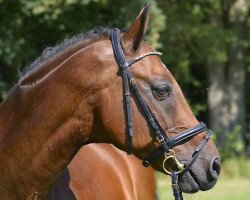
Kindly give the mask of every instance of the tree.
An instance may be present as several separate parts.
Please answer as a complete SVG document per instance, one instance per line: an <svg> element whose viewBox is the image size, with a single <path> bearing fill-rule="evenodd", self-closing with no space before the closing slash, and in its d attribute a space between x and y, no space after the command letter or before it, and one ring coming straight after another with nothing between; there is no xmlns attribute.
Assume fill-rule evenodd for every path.
<svg viewBox="0 0 250 200"><path fill-rule="evenodd" d="M215 44L218 49L222 47L222 51L225 52L225 61L216 59L216 57L207 59L208 74L210 87L208 95L209 119L212 128L219 131L218 140L219 147L222 148L227 145L227 134L233 134L235 131L242 134L237 134L232 142L235 142L240 139L244 138L246 131L245 127L246 125L245 118L246 120L245 112L246 108L245 101L245 89L246 63L244 59L246 56L246 50L243 44L243 40L246 38L247 32L246 20L247 20L248 9L245 0L239 0L235 1L225 1L220 5L224 8L221 13L216 12L209 16L211 25L216 27L220 26L224 28L224 37L229 40L224 42L226 43L219 48L220 43ZM247 139L243 140L247 143Z"/></svg>

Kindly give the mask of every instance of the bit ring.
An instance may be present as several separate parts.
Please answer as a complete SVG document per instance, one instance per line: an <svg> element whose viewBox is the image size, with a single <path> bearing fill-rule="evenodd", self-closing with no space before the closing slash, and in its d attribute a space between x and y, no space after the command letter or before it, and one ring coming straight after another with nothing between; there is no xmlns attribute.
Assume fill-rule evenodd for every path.
<svg viewBox="0 0 250 200"><path fill-rule="evenodd" d="M175 152L171 149L169 149L169 152L172 152L172 155L169 155L169 157L165 151L164 157L165 155L165 158L162 165L164 170L167 174L171 175L171 171L169 171L165 168L165 164L168 159L174 159L175 163L176 164L179 171L176 172L176 174L179 174L185 169L185 165L184 164L179 162L176 157L175 154Z"/></svg>

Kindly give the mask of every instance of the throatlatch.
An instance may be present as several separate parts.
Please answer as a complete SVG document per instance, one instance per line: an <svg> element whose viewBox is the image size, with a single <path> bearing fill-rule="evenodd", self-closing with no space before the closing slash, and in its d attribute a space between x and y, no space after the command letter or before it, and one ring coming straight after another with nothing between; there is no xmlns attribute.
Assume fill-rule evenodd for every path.
<svg viewBox="0 0 250 200"><path fill-rule="evenodd" d="M129 67L131 65L145 57L151 55L163 55L159 52L150 52L137 57L130 60L126 61L124 53L121 46L120 39L120 30L116 28L111 31L111 41L115 58L122 72L122 75L124 87L124 97L126 121L128 133L129 142L128 149L128 154L132 154L133 134L133 127L131 111L130 97L130 93L129 84L132 86L149 123L153 129L161 145L151 152L143 162L143 166L147 167L155 162L159 158L164 154L165 158L163 162L163 167L164 171L172 177L172 184L174 195L176 200L183 200L182 196L178 188L178 175L183 174L188 171L198 157L201 151L209 139L211 135L212 131L206 128L206 124L202 122L199 124L176 135L170 138L167 135L145 101L140 92L137 86ZM203 140L201 144L197 147L193 155L193 158L190 163L186 166L178 161L175 155L175 152L170 148L188 140L206 130L206 135ZM165 166L167 160L173 159L177 167L177 171L168 171Z"/></svg>

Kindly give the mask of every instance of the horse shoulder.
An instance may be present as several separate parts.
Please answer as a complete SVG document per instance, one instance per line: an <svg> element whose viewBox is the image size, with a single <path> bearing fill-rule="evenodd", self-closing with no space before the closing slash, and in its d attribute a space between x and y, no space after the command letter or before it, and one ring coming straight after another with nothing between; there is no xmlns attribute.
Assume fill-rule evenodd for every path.
<svg viewBox="0 0 250 200"><path fill-rule="evenodd" d="M135 199L152 200L155 196L155 183L154 174L152 168L146 168L141 165L141 161L134 156L127 156L126 153L119 150L113 146L108 144L92 144L80 149L80 150L69 165L63 175L55 185L51 192L51 196L58 197L57 195L67 195L67 199L73 200L76 199L91 199L96 200L101 199L105 200L114 199L134 200Z"/></svg>

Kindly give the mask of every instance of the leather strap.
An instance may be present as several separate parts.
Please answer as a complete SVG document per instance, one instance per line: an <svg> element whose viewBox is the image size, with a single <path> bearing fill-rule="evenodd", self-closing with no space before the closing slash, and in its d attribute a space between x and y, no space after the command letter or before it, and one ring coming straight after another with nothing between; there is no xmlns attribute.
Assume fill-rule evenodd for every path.
<svg viewBox="0 0 250 200"><path fill-rule="evenodd" d="M115 57L117 62L119 66L122 71L122 75L124 84L124 92L126 105L125 108L127 115L126 120L127 118L127 123L129 135L129 143L128 154L132 154L132 147L133 127L131 113L130 95L129 88L129 83L131 84L142 107L145 113L150 124L157 136L160 140L165 140L163 139L168 137L165 133L162 128L158 128L159 123L154 116L146 103L143 98L137 86L134 78L129 68L129 66L133 64L143 58L150 55L161 55L161 53L159 52L150 52L137 57L132 59L127 62L126 61L125 56L122 49L120 41L120 30L116 28L112 30L111 35L111 41ZM163 144L163 148L168 152L168 146ZM159 130L163 131L164 136L161 135L161 131Z"/></svg>
<svg viewBox="0 0 250 200"><path fill-rule="evenodd" d="M203 141L202 142L196 149L192 156L193 156L192 160L191 161L188 165L180 174L180 176L181 176L187 172L189 170L196 160L201 152L203 148L208 141L212 133L212 132L209 128L206 133L206 135Z"/></svg>
<svg viewBox="0 0 250 200"><path fill-rule="evenodd" d="M129 64L126 62L124 54L120 44L120 30L118 29L113 29L111 33L111 37L112 45L114 53L116 60L122 71L122 75L124 87L124 94L126 118L127 122L128 136L128 152L126 152L130 155L132 152L133 132L133 127L131 109L131 104L129 86L129 82L128 77L129 79L128 72L129 71L131 71L128 68Z"/></svg>
<svg viewBox="0 0 250 200"><path fill-rule="evenodd" d="M170 148L179 144L180 143L192 138L193 137L198 134L204 132L207 128L205 123L201 122L201 123L195 126L180 133L170 138L166 141L166 145ZM142 164L146 167L154 163L160 157L165 153L164 149L162 145L161 145L158 147L147 156L144 160ZM204 140L206 139L204 139L202 143L204 143ZM202 145L204 146L206 144ZM201 150L203 148L202 146ZM209 136L210 137L211 133Z"/></svg>
<svg viewBox="0 0 250 200"><path fill-rule="evenodd" d="M183 198L182 194L179 190L178 181L178 174L177 176L176 171L173 170L171 173L172 182L172 186L173 194L175 198L175 200L183 200Z"/></svg>

